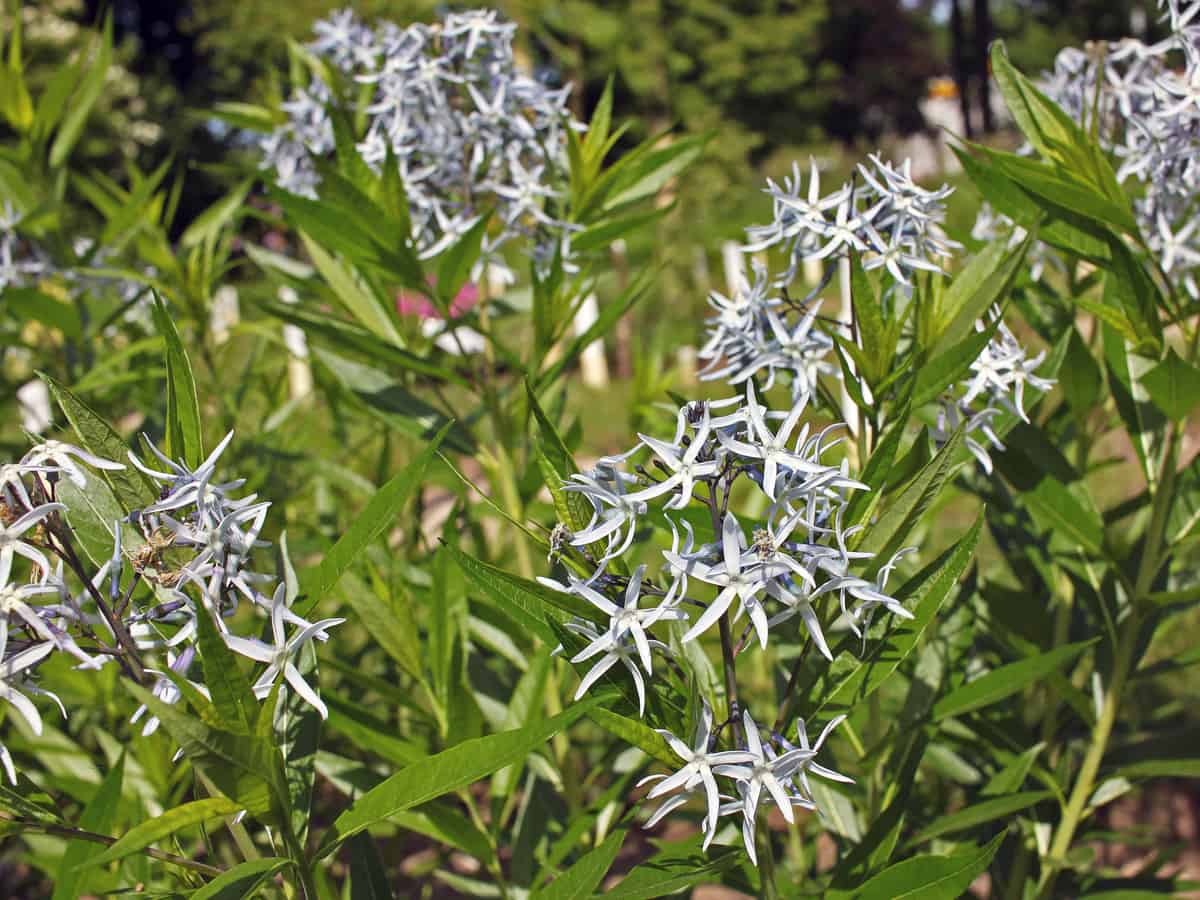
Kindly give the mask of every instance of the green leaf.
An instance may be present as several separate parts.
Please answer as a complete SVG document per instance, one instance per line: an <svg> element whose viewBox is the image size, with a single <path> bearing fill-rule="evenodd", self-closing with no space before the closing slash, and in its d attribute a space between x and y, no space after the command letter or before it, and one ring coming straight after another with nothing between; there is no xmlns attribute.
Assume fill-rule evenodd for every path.
<svg viewBox="0 0 1200 900"><path fill-rule="evenodd" d="M672 211L673 206L666 206L636 213L626 217L605 220L581 231L571 239L571 249L578 253L588 253L608 247L616 240L631 232L640 230L659 221Z"/></svg>
<svg viewBox="0 0 1200 900"><path fill-rule="evenodd" d="M86 861L81 868L109 863L139 851L162 839L183 830L217 818L237 814L242 808L235 802L225 797L215 797L189 802L173 808L159 816L140 823L124 835L115 843L99 854Z"/></svg>
<svg viewBox="0 0 1200 900"><path fill-rule="evenodd" d="M369 834L361 832L352 837L349 842L350 860L350 900L392 900L393 896L385 869L376 844Z"/></svg>
<svg viewBox="0 0 1200 900"><path fill-rule="evenodd" d="M490 220L490 215L481 215L476 223L438 257L436 292L442 303L444 309L448 310L460 291L469 279L471 270L479 259L483 240Z"/></svg>
<svg viewBox="0 0 1200 900"><path fill-rule="evenodd" d="M449 428L449 424L443 427L415 459L375 493L362 511L316 567L306 570L301 580L306 598L297 602L295 612L303 618L321 601L331 593L344 572L348 570L361 552L387 530L393 527L397 518L412 495L422 483L428 466Z"/></svg>
<svg viewBox="0 0 1200 900"><path fill-rule="evenodd" d="M337 298L362 325L382 340L397 346L402 346L403 342L390 315L380 300L375 297L354 269L327 252L306 231L300 231L301 239L311 260Z"/></svg>
<svg viewBox="0 0 1200 900"><path fill-rule="evenodd" d="M305 843L311 813L316 755L319 749L323 720L320 712L294 690L285 687L283 700L275 705L271 734L282 758L288 801L286 809L280 811L280 815L290 815L292 831L301 845ZM313 642L307 642L293 657L292 661L301 677L321 696L316 646ZM263 706L259 719L273 710L268 703ZM266 723L259 721L259 732L263 731Z"/></svg>
<svg viewBox="0 0 1200 900"><path fill-rule="evenodd" d="M894 417L894 422L885 432L876 445L859 478L871 490L854 492L846 512L845 521L847 527L868 521L883 498L888 477L891 473L908 420L909 406L905 402Z"/></svg>
<svg viewBox="0 0 1200 900"><path fill-rule="evenodd" d="M449 749L402 769L359 798L335 820L326 833L315 858L321 858L333 852L345 840L396 813L412 808L444 794L466 786L495 771L523 760L528 753L543 744L601 703L604 698L595 697L575 704L559 715L523 728L465 741Z"/></svg>
<svg viewBox="0 0 1200 900"><path fill-rule="evenodd" d="M111 833L116 821L117 809L120 801L125 767L125 754L121 753L117 762L105 776L92 799L84 809L77 824L80 830L106 835ZM52 900L73 900L83 894L80 868L87 864L91 858L103 851L103 845L91 841L70 840L59 864Z"/></svg>
<svg viewBox="0 0 1200 900"><path fill-rule="evenodd" d="M1089 640L1065 645L1044 653L1002 666L955 689L935 704L932 717L937 721L953 716L958 716L990 705L1015 694L1065 665L1096 642L1098 637Z"/></svg>
<svg viewBox="0 0 1200 900"><path fill-rule="evenodd" d="M942 296L942 316L944 326L936 348L947 348L972 335L976 321L984 317L994 305L1003 302L1024 262L1029 248L1034 240L1034 234L1030 233L1015 250L1008 251L1008 237L998 238L973 257L964 269L956 275Z"/></svg>
<svg viewBox="0 0 1200 900"><path fill-rule="evenodd" d="M180 239L181 246L186 249L215 239L223 227L232 221L240 210L254 182L254 178L247 178L237 185L222 198L199 214L183 233Z"/></svg>
<svg viewBox="0 0 1200 900"><path fill-rule="evenodd" d="M707 140L706 135L695 135L678 140L666 147L648 152L629 168L622 171L614 184L615 193L604 202L603 209L610 210L655 194L669 181L690 166L700 155Z"/></svg>
<svg viewBox="0 0 1200 900"><path fill-rule="evenodd" d="M448 447L463 453L473 453L477 450L475 440L470 431L406 389L402 383L379 370L340 356L323 347L313 347L313 358L326 368L351 395L363 404L364 409L387 426L427 441L431 440L441 427L450 426L444 441Z"/></svg>
<svg viewBox="0 0 1200 900"><path fill-rule="evenodd" d="M1120 767L1115 774L1129 778L1160 777L1196 779L1200 777L1200 758L1177 758L1173 759L1154 759L1141 761Z"/></svg>
<svg viewBox="0 0 1200 900"><path fill-rule="evenodd" d="M1172 420L1182 422L1190 415L1200 401L1200 371L1182 359L1173 348L1169 348L1165 359L1154 368L1144 374L1140 380L1156 406Z"/></svg>
<svg viewBox="0 0 1200 900"><path fill-rule="evenodd" d="M1147 272L1139 258L1116 236L1109 236L1111 260L1104 286L1104 296L1105 302L1123 309L1137 336L1137 343L1157 351L1162 342L1162 328L1159 311L1167 306L1157 285Z"/></svg>
<svg viewBox="0 0 1200 900"><path fill-rule="evenodd" d="M678 756L672 751L665 738L657 731L640 720L627 717L598 706L589 713L589 717L624 743L637 747L652 758L673 768L679 767L680 762Z"/></svg>
<svg viewBox="0 0 1200 900"><path fill-rule="evenodd" d="M642 271L618 297L602 306L595 322L582 335L578 335L561 356L552 366L533 379L534 390L541 390L554 381L571 365L576 361L586 347L605 336L615 325L618 320L640 299L647 293L656 273L651 268Z"/></svg>
<svg viewBox="0 0 1200 900"><path fill-rule="evenodd" d="M1066 535L1080 547L1093 554L1099 554L1103 548L1104 530L1102 517L1092 504L1082 502L1061 481L1046 472L1033 488L1025 491L1020 495L1023 502L1036 522L1052 533L1056 531Z"/></svg>
<svg viewBox="0 0 1200 900"><path fill-rule="evenodd" d="M625 830L617 830L608 836L602 844L585 854L544 888L532 892L529 900L588 900L604 878L621 847L626 835Z"/></svg>
<svg viewBox="0 0 1200 900"><path fill-rule="evenodd" d="M958 900L977 876L987 869L1005 837L1002 832L985 846L949 856L927 855L915 857L892 866L867 881L856 895L857 900Z"/></svg>
<svg viewBox="0 0 1200 900"><path fill-rule="evenodd" d="M869 348L870 352L857 353L855 360L864 376L872 387L877 387L885 376L885 361L890 360L894 352L894 347L890 340L890 332L885 324L879 299L871 280L862 266L860 253L851 252L851 294L853 315L858 339L854 349Z"/></svg>
<svg viewBox="0 0 1200 900"><path fill-rule="evenodd" d="M59 122L70 96L76 88L84 59L82 55L72 63L60 64L39 98L30 132L34 141L40 143L48 137L51 131Z"/></svg>
<svg viewBox="0 0 1200 900"><path fill-rule="evenodd" d="M960 427L947 441L929 463L924 466L901 493L887 505L880 517L870 528L859 549L876 554L873 567L881 566L896 551L940 492L958 465L956 461L959 448L963 442L963 432Z"/></svg>
<svg viewBox="0 0 1200 900"><path fill-rule="evenodd" d="M578 472L573 456L555 427L541 406L531 384L526 379L525 383L527 400L531 412L537 422L542 450L562 478Z"/></svg>
<svg viewBox="0 0 1200 900"><path fill-rule="evenodd" d="M163 726L197 768L204 772L219 790L234 801L236 809L244 809L255 815L266 812L274 805L278 810L288 802L279 750L260 735L240 735L217 728L171 704L164 703L149 691L132 682L122 681L123 686L140 702L147 706L149 713L159 718ZM182 678L174 682L186 693L187 682Z"/></svg>
<svg viewBox="0 0 1200 900"><path fill-rule="evenodd" d="M38 322L50 327L60 329L65 337L79 340L82 336L82 326L78 310L69 299L65 300L48 295L33 287L18 287L10 285L0 291L5 309L20 320Z"/></svg>
<svg viewBox="0 0 1200 900"><path fill-rule="evenodd" d="M495 862L495 854L489 842L489 836L469 820L466 816L454 809L448 801L435 801L423 805L420 810L395 814L388 819L398 827L430 837L439 842L462 851L489 865Z"/></svg>
<svg viewBox="0 0 1200 900"><path fill-rule="evenodd" d="M276 857L269 857L246 861L232 867L213 879L190 895L188 900L241 900L254 896L259 887L269 878L290 864L289 860Z"/></svg>
<svg viewBox="0 0 1200 900"><path fill-rule="evenodd" d="M932 358L918 369L912 404L918 408L938 399L947 388L965 377L995 333L1001 320L998 316L981 331L972 331L965 337Z"/></svg>
<svg viewBox="0 0 1200 900"><path fill-rule="evenodd" d="M201 436L201 415L192 368L172 316L161 299L156 294L154 312L157 328L165 340L167 376L167 441L166 452L169 457L185 460L189 468L196 469L204 459L204 454Z"/></svg>
<svg viewBox="0 0 1200 900"><path fill-rule="evenodd" d="M94 61L84 76L78 92L74 96L50 149L49 164L52 169L57 169L64 163L80 136L89 114L102 92L112 59L113 39L112 13L106 16L102 33L98 38L98 50Z"/></svg>
<svg viewBox="0 0 1200 900"><path fill-rule="evenodd" d="M977 803L955 812L939 817L922 829L910 839L909 846L919 844L937 837L970 829L982 824L1001 818L1007 818L1024 809L1052 796L1051 791L1028 791L994 798Z"/></svg>
<svg viewBox="0 0 1200 900"><path fill-rule="evenodd" d="M101 470L100 475L109 485L125 513L148 506L157 499L158 490L148 477L127 463L128 446L108 423L77 396L47 375L41 374L57 404L70 424L84 449L104 459L125 463L127 468L117 471Z"/></svg>
<svg viewBox="0 0 1200 900"><path fill-rule="evenodd" d="M967 567L977 545L983 521L980 515L965 536L916 575L897 592L896 596L913 614L912 620L895 620L885 639L876 642L866 657L860 660L844 649L835 656L835 663L823 672L810 695L814 697L808 719L832 706L832 711L844 710L856 705L880 687L912 651ZM858 641L853 639L843 643L843 649Z"/></svg>
<svg viewBox="0 0 1200 900"><path fill-rule="evenodd" d="M1060 369L1058 380L1068 404L1079 416L1087 415L1098 402L1103 388L1103 376L1098 364L1076 328L1072 326L1069 330L1069 340L1063 364Z"/></svg>
<svg viewBox="0 0 1200 900"><path fill-rule="evenodd" d="M408 674L418 680L423 678L419 632L407 604L407 598L394 596L390 602L382 597L366 583L351 572L342 575L343 596L354 611L360 623L385 652Z"/></svg>
<svg viewBox="0 0 1200 900"><path fill-rule="evenodd" d="M210 692L212 703L220 717L222 727L234 733L250 735L258 715L258 705L251 691L250 685L232 653L218 631L207 608L197 609L195 619L197 626L197 641L203 667L205 683Z"/></svg>
<svg viewBox="0 0 1200 900"><path fill-rule="evenodd" d="M339 319L321 311L309 311L297 305L268 300L259 300L261 308L280 319L303 328L310 338L321 338L334 348L350 349L384 365L389 370L394 367L411 371L465 387L470 383L451 369L383 340L365 328L350 322Z"/></svg>
<svg viewBox="0 0 1200 900"><path fill-rule="evenodd" d="M549 616L562 623L572 615L594 620L595 611L578 597L549 588L478 560L447 544L442 551L450 554L470 581L494 601L501 610L516 619L545 640L553 643L557 641L555 634L547 625L544 617Z"/></svg>
<svg viewBox="0 0 1200 900"><path fill-rule="evenodd" d="M1038 742L1013 758L1006 766L994 775L980 791L981 795L1006 795L1018 791L1024 782L1037 756L1046 746L1044 742Z"/></svg>
<svg viewBox="0 0 1200 900"><path fill-rule="evenodd" d="M716 883L723 873L734 867L743 857L742 851L724 847L713 847L709 852L700 852L698 839L687 842L686 847L669 847L649 859L639 863L618 885L601 895L606 900L651 900L674 895L686 889L702 883Z"/></svg>

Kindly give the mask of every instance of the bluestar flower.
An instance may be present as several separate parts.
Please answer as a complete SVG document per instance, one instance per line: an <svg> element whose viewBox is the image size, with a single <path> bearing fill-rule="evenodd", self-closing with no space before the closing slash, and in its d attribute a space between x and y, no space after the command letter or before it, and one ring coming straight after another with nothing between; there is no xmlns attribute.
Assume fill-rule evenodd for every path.
<svg viewBox="0 0 1200 900"><path fill-rule="evenodd" d="M713 715L708 703L704 701L691 747L665 729L657 729L684 765L671 775L652 775L640 780L639 786L657 781L647 795L647 799L656 799L672 792L680 791L661 804L646 823L646 827L651 827L664 816L688 801L695 790L701 789L705 795L706 815L704 828L706 849L715 832L720 808L720 795L714 774L713 766L738 764L754 762L756 758L752 752L743 750L714 751L712 747L713 737Z"/></svg>
<svg viewBox="0 0 1200 900"><path fill-rule="evenodd" d="M268 696L280 672L291 689L317 710L323 719L328 717L328 709L314 689L306 682L293 661L297 653L312 639L327 639L327 630L344 622L345 618L330 618L307 624L288 638L285 631L288 610L286 586L282 584L276 588L271 602L270 617L273 642L269 643L226 633L224 639L231 650L250 659L268 664L251 688L260 700Z"/></svg>
<svg viewBox="0 0 1200 900"><path fill-rule="evenodd" d="M787 822L795 822L794 807L813 808L812 802L788 791L787 784L795 773L816 754L814 750L796 748L778 756L769 753L764 747L757 725L748 710L743 713L743 726L747 750L751 758L745 762L721 764L714 768L714 772L734 779L739 799L721 807L720 813L741 812L743 819L743 839L752 863L757 864L755 841L756 825L760 804L765 794L771 798Z"/></svg>
<svg viewBox="0 0 1200 900"><path fill-rule="evenodd" d="M26 722L35 735L41 735L43 729L41 717L35 705L21 690L30 691L30 686L24 682L27 671L50 655L55 646L50 642L35 644L9 656L4 655L7 648L7 634L0 635L0 699L7 701ZM11 783L16 784L16 773L10 751L0 742L0 760Z"/></svg>
<svg viewBox="0 0 1200 900"><path fill-rule="evenodd" d="M630 501L644 501L678 490L678 494L666 503L666 508L679 509L687 506L691 501L696 482L716 475L720 468L721 462L714 457L701 458L712 431L710 411L706 404L703 409L701 420L686 448L678 440L673 444L639 433L640 440L654 453L669 472L668 476L662 481L628 495Z"/></svg>
<svg viewBox="0 0 1200 900"><path fill-rule="evenodd" d="M569 250L569 235L576 227L556 215L566 193L566 139L568 131L583 128L572 120L567 108L569 89L553 89L522 72L512 48L516 28L489 9L447 13L439 23L399 27L388 22L369 28L345 10L315 25L316 39L308 48L371 93L365 105L366 131L357 148L367 164L377 169L392 160L406 189L415 248L422 259L438 254L469 229L483 211L495 206L502 229L485 237L484 262L500 266L499 248L517 237L529 238L527 250L539 264ZM260 142L264 168L273 168L280 186L314 198L321 187L316 161L333 152L336 142L328 107L336 93L319 77L306 86L298 85L283 109L289 121Z"/></svg>

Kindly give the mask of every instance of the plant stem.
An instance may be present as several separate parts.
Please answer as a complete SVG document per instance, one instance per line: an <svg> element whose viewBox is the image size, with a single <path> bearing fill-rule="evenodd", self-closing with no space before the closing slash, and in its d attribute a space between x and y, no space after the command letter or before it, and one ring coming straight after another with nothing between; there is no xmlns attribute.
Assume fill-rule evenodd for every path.
<svg viewBox="0 0 1200 900"><path fill-rule="evenodd" d="M71 827L22 819L0 812L0 820L13 823L21 829L20 833L39 833L53 836L86 841L111 846L117 842L117 838ZM212 877L222 874L225 869L147 847L138 852L155 859L185 868Z"/></svg>
<svg viewBox="0 0 1200 900"><path fill-rule="evenodd" d="M719 621L719 630L722 649L723 670L728 710L732 722L736 744L741 747L743 739L741 723L738 717L738 703L735 654L734 654L729 612L727 610ZM708 502L715 541L720 541L722 532L721 517L717 494L717 481L710 482Z"/></svg>
<svg viewBox="0 0 1200 900"><path fill-rule="evenodd" d="M1054 884L1084 813L1086 804L1094 789L1096 779L1115 721L1121 698L1132 664L1140 619L1135 611L1123 623L1121 638L1113 671L1100 715L1097 721L1088 750L1075 781L1065 812L1052 841L1038 894L1040 900L1052 897Z"/></svg>
<svg viewBox="0 0 1200 900"><path fill-rule="evenodd" d="M776 879L775 861L773 852L770 829L765 824L757 831L758 854L758 867L760 874L760 896L766 900L778 900L779 894Z"/></svg>
<svg viewBox="0 0 1200 900"><path fill-rule="evenodd" d="M1086 803L1091 796L1115 721L1126 684L1134 666L1141 619L1141 607L1153 584L1154 577L1165 557L1164 532L1172 498L1179 445L1179 430L1173 422L1168 430L1153 506L1143 545L1143 551L1130 604L1131 612L1122 624L1112 673L1092 738L1069 798L1067 807L1053 838L1037 897L1046 900L1052 896L1055 882L1085 811Z"/></svg>

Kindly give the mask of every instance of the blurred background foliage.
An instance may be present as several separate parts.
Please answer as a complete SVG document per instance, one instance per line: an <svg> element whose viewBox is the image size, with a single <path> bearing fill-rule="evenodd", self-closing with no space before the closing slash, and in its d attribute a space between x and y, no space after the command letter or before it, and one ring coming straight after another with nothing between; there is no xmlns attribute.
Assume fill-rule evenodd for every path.
<svg viewBox="0 0 1200 900"><path fill-rule="evenodd" d="M660 199L676 207L654 230L643 230L628 251L628 272L652 261L660 267L659 297L636 314L614 356L618 385L637 385L664 364L655 348L659 331L672 335L671 345L699 340L707 292L724 288L720 244L741 238L745 226L769 217L769 203L760 190L765 176L780 176L792 161L816 156L833 183L848 177L859 158L879 148L900 158L910 151L898 144L910 135L932 137L945 122L927 120L922 107L932 95L951 105L956 82L975 138L997 125L986 114L986 46L995 37L1005 38L1015 64L1029 73L1048 68L1059 48L1129 34L1151 37L1158 26L1154 0L500 0L495 5L519 26L520 51L541 78L574 84L575 113L585 120L613 74L616 108L632 123L622 147L670 131L669 141L691 134L719 133L687 177ZM75 157L77 170L116 173L131 164L146 173L167 162L177 192L171 237L257 168L258 155L246 133L210 114L217 103L253 103L276 109L287 93L288 43L309 41L314 21L344 4L339 0L299 0L286 4L214 0L48 0L23 6L29 86L36 94L64 63L92 52L89 27L111 9L117 50L105 94L93 110ZM428 19L448 4L416 0L364 0L353 7L363 18ZM949 210L949 224L969 225L976 198L961 191ZM257 277L255 265L234 268L233 279ZM88 203L79 201L79 216L96 216Z"/></svg>

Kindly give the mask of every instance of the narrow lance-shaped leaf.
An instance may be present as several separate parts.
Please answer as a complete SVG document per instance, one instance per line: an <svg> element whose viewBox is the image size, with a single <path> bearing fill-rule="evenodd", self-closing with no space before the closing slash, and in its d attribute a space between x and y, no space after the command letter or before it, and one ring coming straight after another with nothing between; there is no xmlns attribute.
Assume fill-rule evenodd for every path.
<svg viewBox="0 0 1200 900"><path fill-rule="evenodd" d="M263 882L290 864L289 860L276 857L266 857L241 863L227 870L191 894L188 900L244 900L244 898L255 896L255 892Z"/></svg>
<svg viewBox="0 0 1200 900"><path fill-rule="evenodd" d="M414 492L421 485L426 470L451 425L447 424L412 462L375 493L366 506L317 567L308 570L300 577L307 597L297 602L295 611L302 617L306 616L317 603L329 595L343 574L353 563L359 554L395 522L396 518Z"/></svg>
<svg viewBox="0 0 1200 900"><path fill-rule="evenodd" d="M937 818L913 836L909 843L915 845L945 835L964 831L998 819L1009 819L1016 813L1052 796L1050 791L1027 791L981 801L958 811Z"/></svg>
<svg viewBox="0 0 1200 900"><path fill-rule="evenodd" d="M573 615L594 620L597 611L577 596L560 592L512 574L476 559L447 544L442 551L451 555L469 579L497 604L500 609L518 620L549 642L556 642L556 637L544 620L547 615L561 622Z"/></svg>
<svg viewBox="0 0 1200 900"><path fill-rule="evenodd" d="M156 324L165 341L166 347L167 387L167 452L169 456L183 458L191 469L198 467L204 457L201 433L201 417L195 381L191 365L173 319L160 297L156 295L154 310Z"/></svg>
<svg viewBox="0 0 1200 900"><path fill-rule="evenodd" d="M250 734L258 714L258 705L251 691L249 683L232 653L219 633L207 608L200 608L195 616L197 627L197 641L204 673L205 683L209 690L213 705L220 716L222 726L237 733Z"/></svg>
<svg viewBox="0 0 1200 900"><path fill-rule="evenodd" d="M85 862L83 868L109 863L139 851L186 828L192 827L215 818L236 814L241 808L236 802L224 797L215 797L185 803L134 827L106 850Z"/></svg>
<svg viewBox="0 0 1200 900"><path fill-rule="evenodd" d="M113 41L112 13L106 16L103 30L98 39L98 48L94 62L83 77L83 81L66 114L51 146L49 160L51 168L59 168L65 161L81 135L88 116L103 90L112 57Z"/></svg>
<svg viewBox="0 0 1200 900"><path fill-rule="evenodd" d="M1066 645L1045 653L1002 666L957 688L935 705L933 711L934 720L939 720L973 711L1000 701L1018 692L1069 662L1098 640L1094 638L1090 640Z"/></svg>
<svg viewBox="0 0 1200 900"><path fill-rule="evenodd" d="M126 464L126 469L115 471L101 471L100 475L111 487L125 513L146 507L156 499L157 490L150 479L127 462L128 446L106 421L77 396L49 376L41 374L56 402L74 431L84 449L102 458Z"/></svg>
<svg viewBox="0 0 1200 900"><path fill-rule="evenodd" d="M850 655L838 654L833 665L824 673L815 686L810 717L826 709L831 713L855 706L877 689L912 651L967 567L977 545L982 525L981 515L966 535L953 547L915 576L897 592L896 596L913 614L912 620L895 620L885 640L876 643L865 659L859 660Z"/></svg>
<svg viewBox="0 0 1200 900"><path fill-rule="evenodd" d="M585 854L569 868L557 877L547 886L532 893L529 900L588 900L603 879L620 849L626 834L625 830L616 830L597 847Z"/></svg>
<svg viewBox="0 0 1200 900"><path fill-rule="evenodd" d="M79 830L108 835L115 825L122 788L126 756L122 753L117 762L105 776L92 799L82 813L78 822ZM68 843L59 866L52 900L74 900L85 892L81 888L81 874L79 869L103 851L103 845L83 840L73 840Z"/></svg>
<svg viewBox="0 0 1200 900"><path fill-rule="evenodd" d="M363 795L338 817L324 836L316 858L325 857L347 839L390 816L467 785L497 770L521 760L530 752L570 725L606 699L597 697L575 704L559 715L523 728L469 740L403 769Z"/></svg>
<svg viewBox="0 0 1200 900"><path fill-rule="evenodd" d="M854 896L859 900L958 900L978 875L987 869L1003 841L1005 834L1001 833L985 846L948 856L922 855L895 864L867 881Z"/></svg>

